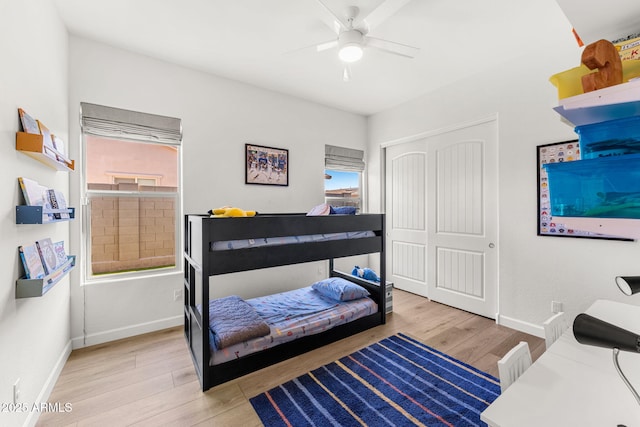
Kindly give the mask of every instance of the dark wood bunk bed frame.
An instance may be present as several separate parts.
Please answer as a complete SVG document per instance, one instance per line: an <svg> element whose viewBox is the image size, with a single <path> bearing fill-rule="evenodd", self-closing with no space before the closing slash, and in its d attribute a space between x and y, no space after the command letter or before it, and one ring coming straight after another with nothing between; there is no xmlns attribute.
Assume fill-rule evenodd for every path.
<svg viewBox="0 0 640 427"><path fill-rule="evenodd" d="M250 218L211 218L207 215L189 215L185 216L184 285L184 333L203 391L230 380L384 323L386 319L385 243L384 214L309 216L302 214L278 214L260 215ZM221 364L210 366L209 362L211 355L209 329L209 288L210 276L329 259L329 277L341 277L365 287L378 306L378 312L317 334L307 336ZM363 231L372 230L376 236L355 239L311 242L218 251L211 251L211 242L244 239ZM379 270L380 284L374 283L334 269L334 258L358 255L379 252Z"/></svg>

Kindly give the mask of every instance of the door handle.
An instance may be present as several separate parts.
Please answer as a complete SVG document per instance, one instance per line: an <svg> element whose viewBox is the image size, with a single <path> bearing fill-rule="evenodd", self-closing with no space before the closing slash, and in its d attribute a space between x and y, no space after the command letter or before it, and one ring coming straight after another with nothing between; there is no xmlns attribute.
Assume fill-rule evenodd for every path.
<svg viewBox="0 0 640 427"><path fill-rule="evenodd" d="M488 247L489 245L489 249L490 247L491 249L495 248L495 244L493 243L489 243Z"/></svg>

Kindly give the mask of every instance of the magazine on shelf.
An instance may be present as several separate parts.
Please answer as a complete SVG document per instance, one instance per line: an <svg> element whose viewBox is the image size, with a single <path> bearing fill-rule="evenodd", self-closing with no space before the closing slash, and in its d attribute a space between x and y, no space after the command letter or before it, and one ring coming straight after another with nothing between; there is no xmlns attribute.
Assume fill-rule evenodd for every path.
<svg viewBox="0 0 640 427"><path fill-rule="evenodd" d="M55 271L57 267L57 259L53 243L50 238L47 238L36 241L36 246L42 262L46 276Z"/></svg>
<svg viewBox="0 0 640 427"><path fill-rule="evenodd" d="M40 129L36 120L31 116L24 110L22 108L18 108L18 111L23 131L27 133L36 134L40 134Z"/></svg>
<svg viewBox="0 0 640 427"><path fill-rule="evenodd" d="M20 246L19 249L20 257L23 263L27 279L36 279L43 278L45 274L44 268L36 245L32 243L33 244Z"/></svg>

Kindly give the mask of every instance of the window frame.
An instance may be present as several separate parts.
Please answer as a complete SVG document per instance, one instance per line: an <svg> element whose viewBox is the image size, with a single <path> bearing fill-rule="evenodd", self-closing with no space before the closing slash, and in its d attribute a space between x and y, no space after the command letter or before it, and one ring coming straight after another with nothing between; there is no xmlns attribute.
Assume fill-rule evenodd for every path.
<svg viewBox="0 0 640 427"><path fill-rule="evenodd" d="M178 141L173 143L165 141L156 142L134 138L127 138L120 135L104 135L86 131L82 125L80 130L81 142L81 154L83 165L81 169L81 203L82 215L80 215L82 233L81 244L81 251L83 256L82 275L82 284L90 284L104 282L114 282L136 278L170 275L181 272L183 268L181 254L183 233L182 220L183 189L182 160L183 162L181 128L180 124L180 137ZM92 245L91 198L102 197L173 198L175 209L174 234L174 266L150 268L142 268L127 271L93 274ZM87 156L87 136L117 140L124 142L150 144L160 146L170 145L176 149L177 156L176 163L177 183L175 192L159 191L125 191L88 189ZM111 173L113 182L115 177L125 177L123 173ZM150 178L137 174L133 177L137 184L138 178ZM144 113L137 113L143 115L148 115ZM152 178L156 178L155 174Z"/></svg>
<svg viewBox="0 0 640 427"><path fill-rule="evenodd" d="M325 167L324 172L326 176L328 171L332 171L350 173L354 173L358 175L358 189L359 197L357 198L358 202L357 213L363 213L365 208L364 185L364 171L358 171L346 169L341 169L335 167L330 169ZM326 194L327 190L326 185L326 180L325 178L324 193L324 202L332 206L335 206L330 202L333 200L346 200L342 197L328 197ZM356 198L352 198L352 200Z"/></svg>

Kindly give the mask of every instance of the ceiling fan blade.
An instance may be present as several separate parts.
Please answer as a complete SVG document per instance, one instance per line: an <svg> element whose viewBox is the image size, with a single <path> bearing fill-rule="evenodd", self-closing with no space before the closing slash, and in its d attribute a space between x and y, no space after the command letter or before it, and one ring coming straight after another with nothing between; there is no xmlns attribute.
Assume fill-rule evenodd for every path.
<svg viewBox="0 0 640 427"><path fill-rule="evenodd" d="M365 36L365 42L367 47L371 47L377 49L393 54L409 58L414 58L418 54L420 49L416 47L411 46L382 39L375 38L370 36Z"/></svg>
<svg viewBox="0 0 640 427"><path fill-rule="evenodd" d="M331 41L324 42L316 45L316 51L319 52L330 49L337 46L338 44L338 40L329 40Z"/></svg>
<svg viewBox="0 0 640 427"><path fill-rule="evenodd" d="M321 18L325 23L330 28L337 34L344 30L348 28L346 22L335 14L322 0L316 0L321 7L325 13L322 14Z"/></svg>
<svg viewBox="0 0 640 427"><path fill-rule="evenodd" d="M332 39L324 42L306 46L289 51L284 53L287 55L295 55L307 51L321 52L322 51L327 50L337 45L338 43L336 39Z"/></svg>
<svg viewBox="0 0 640 427"><path fill-rule="evenodd" d="M394 14L411 0L387 0L383 2L375 9L362 19L362 22L368 31L373 29Z"/></svg>
<svg viewBox="0 0 640 427"><path fill-rule="evenodd" d="M344 82L348 82L350 81L352 76L351 69L349 65L350 64L345 64L343 71L343 80Z"/></svg>

